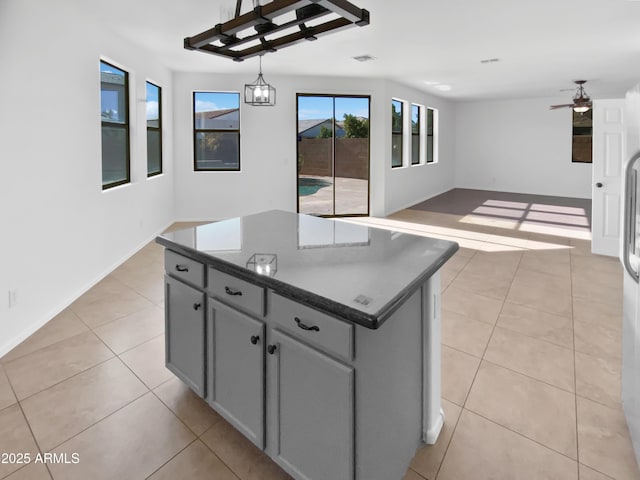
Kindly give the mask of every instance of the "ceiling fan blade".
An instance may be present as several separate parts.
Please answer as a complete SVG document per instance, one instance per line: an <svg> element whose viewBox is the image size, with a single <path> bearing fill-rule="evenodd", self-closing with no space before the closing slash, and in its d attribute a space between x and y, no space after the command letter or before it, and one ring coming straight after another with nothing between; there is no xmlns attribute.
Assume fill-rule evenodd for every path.
<svg viewBox="0 0 640 480"><path fill-rule="evenodd" d="M560 105L554 105L550 106L550 109L556 109L561 108L574 107L574 104L564 104Z"/></svg>

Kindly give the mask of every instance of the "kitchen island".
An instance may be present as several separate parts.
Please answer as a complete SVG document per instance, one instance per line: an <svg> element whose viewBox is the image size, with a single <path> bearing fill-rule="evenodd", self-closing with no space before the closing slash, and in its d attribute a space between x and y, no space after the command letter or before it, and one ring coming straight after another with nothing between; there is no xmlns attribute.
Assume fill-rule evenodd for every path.
<svg viewBox="0 0 640 480"><path fill-rule="evenodd" d="M435 443L444 421L440 403L440 267L457 251L457 243L281 211L271 211L162 234L156 239L165 249L166 366L228 421L297 480L401 480L420 443Z"/></svg>

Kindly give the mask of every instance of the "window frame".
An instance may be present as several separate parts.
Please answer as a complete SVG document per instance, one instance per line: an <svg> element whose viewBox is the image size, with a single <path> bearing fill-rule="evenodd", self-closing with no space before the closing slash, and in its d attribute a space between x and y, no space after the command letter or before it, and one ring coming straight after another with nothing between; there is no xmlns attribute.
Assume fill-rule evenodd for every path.
<svg viewBox="0 0 640 480"><path fill-rule="evenodd" d="M103 145L102 132L104 127L124 129L126 136L126 154L125 158L126 176L124 179L105 184L104 181L104 171L101 171L102 182L102 191L107 190L122 185L131 183L131 143L130 120L130 91L129 72L123 68L110 61L100 58L99 62L108 66L116 69L124 73L125 118L124 123L106 121L101 117L101 150ZM101 170L104 168L104 156L101 152ZM102 96L102 78L100 78L100 91ZM102 112L102 100L101 102L101 114ZM100 71L101 77L103 72Z"/></svg>
<svg viewBox="0 0 640 480"><path fill-rule="evenodd" d="M149 178L163 174L163 138L162 127L163 123L162 118L162 87L147 79L145 82L145 96L147 84L157 88L158 94L158 127L150 127L145 114L147 142L147 146L149 142L149 131L157 131L159 135L159 170L151 172L149 170L149 151L147 147L147 178ZM145 105L149 102L147 96Z"/></svg>
<svg viewBox="0 0 640 480"><path fill-rule="evenodd" d="M423 128L423 118L424 106L416 103L411 103L411 116L410 120L411 128L411 139L410 143L411 147L411 160L410 165L415 166L424 164L423 145L424 141ZM417 108L417 117L418 121L417 126L417 134L415 131L414 133L413 122L414 107ZM418 137L418 154L414 156L414 137Z"/></svg>
<svg viewBox="0 0 640 480"><path fill-rule="evenodd" d="M192 110L193 132L193 172L237 172L241 171L241 131L240 104L241 106L240 92L230 91L224 91L194 90L192 94ZM196 118L196 95L200 93L223 94L233 94L237 96L238 100L238 129L200 129L196 128L197 123ZM207 132L214 133L218 132L223 133L237 133L238 137L238 145L237 168L199 168L196 156L197 135L202 132Z"/></svg>
<svg viewBox="0 0 640 480"><path fill-rule="evenodd" d="M404 146L405 142L404 135L405 125L405 101L396 98L392 98L391 103L392 107L391 128L391 169L402 168L405 164ZM395 166L393 163L393 143L394 137L399 137L401 140L401 146L399 154L400 164ZM400 107L400 128L399 132L394 130L393 115L393 106L395 102L399 103Z"/></svg>
<svg viewBox="0 0 640 480"><path fill-rule="evenodd" d="M438 127L439 113L438 109L430 107L426 107L426 140L425 163L429 165L438 163ZM431 159L429 159L429 147L431 144ZM432 112L431 117L431 121L429 121L429 112ZM429 134L430 129L431 127L431 134Z"/></svg>

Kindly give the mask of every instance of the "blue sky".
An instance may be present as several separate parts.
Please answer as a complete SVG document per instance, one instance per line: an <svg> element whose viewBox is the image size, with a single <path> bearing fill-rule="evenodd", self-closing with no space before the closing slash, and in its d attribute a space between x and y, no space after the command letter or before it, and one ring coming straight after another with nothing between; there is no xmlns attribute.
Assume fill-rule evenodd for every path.
<svg viewBox="0 0 640 480"><path fill-rule="evenodd" d="M331 118L333 114L333 97L324 97L298 96L298 120L319 119ZM345 112L359 117L369 118L369 98L345 97L335 97L336 120L343 120Z"/></svg>
<svg viewBox="0 0 640 480"><path fill-rule="evenodd" d="M158 119L158 99L159 87L148 82L146 84L146 120L153 120Z"/></svg>
<svg viewBox="0 0 640 480"><path fill-rule="evenodd" d="M120 75L124 75L123 71L117 68L107 64L103 62L100 62L100 71L102 72L119 74Z"/></svg>
<svg viewBox="0 0 640 480"><path fill-rule="evenodd" d="M238 93L206 92L195 92L195 111L198 112L229 109L239 107L240 98Z"/></svg>

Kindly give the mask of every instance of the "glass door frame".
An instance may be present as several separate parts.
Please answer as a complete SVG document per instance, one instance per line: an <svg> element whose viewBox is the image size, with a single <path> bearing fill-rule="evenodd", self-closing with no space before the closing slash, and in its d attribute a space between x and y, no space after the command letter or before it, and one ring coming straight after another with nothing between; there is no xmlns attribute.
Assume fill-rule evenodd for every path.
<svg viewBox="0 0 640 480"><path fill-rule="evenodd" d="M355 217L367 217L370 213L370 193L371 183L370 179L371 171L371 95L365 94L343 94L315 93L296 93L296 120L295 124L296 132L296 159L295 163L296 167L296 211L300 214L300 207L299 182L300 176L298 171L299 145L299 134L298 129L299 121L299 97L325 97L334 99L333 107L332 156L332 169L333 183L332 206L333 214L327 215L322 215L318 214L317 216L328 218ZM366 213L343 214L335 215L335 206L336 194L335 189L336 167L335 149L336 133L335 102L335 98L360 98L368 100L368 110L369 130L367 139L368 141L367 182L367 208Z"/></svg>

